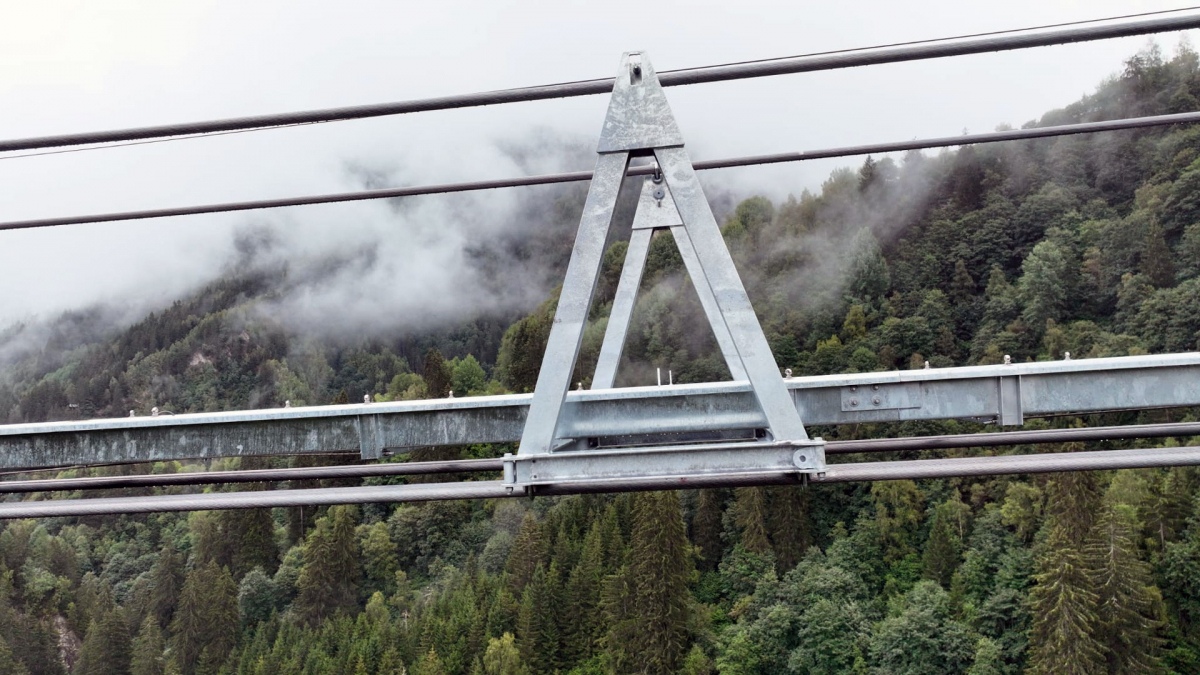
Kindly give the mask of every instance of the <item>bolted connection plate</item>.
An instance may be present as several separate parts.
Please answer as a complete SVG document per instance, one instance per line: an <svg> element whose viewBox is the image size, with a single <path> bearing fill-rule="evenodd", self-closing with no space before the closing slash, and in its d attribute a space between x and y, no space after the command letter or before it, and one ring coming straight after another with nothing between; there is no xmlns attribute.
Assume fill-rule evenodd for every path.
<svg viewBox="0 0 1200 675"><path fill-rule="evenodd" d="M820 439L802 441L742 442L556 452L523 456L506 455L504 477L505 482L520 486L650 478L681 478L733 474L823 473L825 469L824 441Z"/></svg>

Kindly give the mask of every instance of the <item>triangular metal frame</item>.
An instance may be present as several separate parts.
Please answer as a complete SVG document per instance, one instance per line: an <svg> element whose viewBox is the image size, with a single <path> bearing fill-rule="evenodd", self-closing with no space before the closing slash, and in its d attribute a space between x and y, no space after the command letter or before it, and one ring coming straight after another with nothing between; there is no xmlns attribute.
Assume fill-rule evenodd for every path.
<svg viewBox="0 0 1200 675"><path fill-rule="evenodd" d="M595 389L613 388L647 259L651 238L656 231L669 230L672 235L733 380L747 380L743 363L689 236L669 191L665 188L663 174L658 173L644 181L635 213L631 234L591 387Z"/></svg>
<svg viewBox="0 0 1200 675"><path fill-rule="evenodd" d="M624 53L600 139L596 165L516 459L523 461L551 455L573 439L559 437L560 422L586 325L619 192L632 156L653 156L660 172L644 183L626 259L592 389L612 387L653 230L670 228L734 379L747 381L765 420L768 438L742 445L797 449L792 470L824 470L822 441L809 439L795 404L786 387L697 177L657 76L644 52ZM732 447L727 443L707 447L723 452ZM688 446L697 452L704 446Z"/></svg>

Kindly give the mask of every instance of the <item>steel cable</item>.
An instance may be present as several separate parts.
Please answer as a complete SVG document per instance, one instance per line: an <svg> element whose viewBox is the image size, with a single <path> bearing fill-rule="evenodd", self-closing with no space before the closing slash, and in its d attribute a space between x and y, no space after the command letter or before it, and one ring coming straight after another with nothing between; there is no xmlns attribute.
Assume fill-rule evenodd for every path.
<svg viewBox="0 0 1200 675"><path fill-rule="evenodd" d="M1064 28L1034 33L1006 33L948 42L939 40L904 44L899 46L834 52L660 72L658 81L665 87L828 70L1048 46L1200 28L1200 15L1186 15L1133 20L1114 24ZM614 82L613 77L581 81L406 101L262 115L135 128L48 136L0 141L0 152L255 129L301 124L355 119L610 93Z"/></svg>
<svg viewBox="0 0 1200 675"><path fill-rule="evenodd" d="M587 181L593 177L590 170L512 178L431 185L380 189L276 199L259 200L76 216L0 222L0 231L215 213L406 197ZM1184 113L972 134L804 151L700 161L693 164L697 171L864 155L943 147L949 147L1192 123L1200 123L1200 112ZM631 167L626 175L635 176L650 175L655 171L653 165Z"/></svg>

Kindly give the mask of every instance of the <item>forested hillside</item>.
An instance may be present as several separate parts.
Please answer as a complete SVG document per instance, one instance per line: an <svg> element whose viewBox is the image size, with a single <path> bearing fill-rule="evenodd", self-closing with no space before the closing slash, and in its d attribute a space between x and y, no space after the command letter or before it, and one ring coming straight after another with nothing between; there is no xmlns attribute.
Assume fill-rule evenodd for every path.
<svg viewBox="0 0 1200 675"><path fill-rule="evenodd" d="M0 675L324 675L596 675L633 673L694 675L1157 674L1200 672L1200 470L1175 469L467 502L75 518L5 523L0 534ZM1017 142L875 160L833 172L817 194L805 191L778 204L755 196L732 207L722 227L779 363L799 375L990 363L1196 350L1200 339L1200 128L1174 127ZM213 410L527 391L534 385L554 307L554 294L527 316L482 316L436 332L403 330L357 342L300 332L263 309L291 283L287 270L250 265L129 326L113 325L102 309L73 313L46 325L0 330L0 422ZM654 239L619 384L648 384L660 366L685 383L728 377L669 236ZM1170 59L1147 47L1090 95L1031 124L1041 126L1200 109L1200 56L1183 45ZM558 188L551 212L559 226L521 254L540 271L563 269L585 190ZM609 249L579 371L584 383L594 364L626 245L617 235ZM985 430L982 424L948 421L820 429L827 439ZM1029 427L1196 419L1193 410L1029 422ZM197 470L202 464L171 463L65 471L58 475ZM495 457L508 447L476 446L411 452L418 457ZM211 468L243 468L339 460L308 458L219 460ZM1074 445L985 452L1072 451ZM631 190L620 211L627 230Z"/></svg>

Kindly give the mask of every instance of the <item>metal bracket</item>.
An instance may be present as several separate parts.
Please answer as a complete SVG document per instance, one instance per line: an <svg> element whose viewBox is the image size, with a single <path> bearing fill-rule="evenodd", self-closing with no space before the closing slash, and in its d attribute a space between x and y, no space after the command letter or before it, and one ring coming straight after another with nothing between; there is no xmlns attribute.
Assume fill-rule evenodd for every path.
<svg viewBox="0 0 1200 675"><path fill-rule="evenodd" d="M771 474L825 471L824 441L820 438L804 441L781 441L754 443L720 443L701 445L683 445L646 448L623 448L517 456L506 454L504 458L503 482L516 486L555 484L575 482L621 481L643 478L674 478L685 479L698 476Z"/></svg>
<svg viewBox="0 0 1200 675"><path fill-rule="evenodd" d="M921 386L918 382L892 384L876 384L869 387L853 385L845 388L841 391L841 411L846 412L864 412L874 410L893 410L919 408L923 405Z"/></svg>
<svg viewBox="0 0 1200 675"><path fill-rule="evenodd" d="M356 419L360 441L360 458L366 460L373 460L382 459L384 450L383 439L377 415L361 415Z"/></svg>
<svg viewBox="0 0 1200 675"><path fill-rule="evenodd" d="M1021 383L1020 375L997 378L998 385L999 416L998 423L1002 426L1016 426L1023 425L1023 413Z"/></svg>
<svg viewBox="0 0 1200 675"><path fill-rule="evenodd" d="M683 140L655 72L644 52L624 54L598 145L599 156L557 307L517 455L506 461L505 480L521 485L603 479L773 472L824 471L823 441L808 438L794 400L784 385L767 342L683 144ZM618 194L633 151L642 154L652 151L658 167L653 179L644 182L625 264L592 388L611 388L615 376L647 254L652 231L670 228L732 374L747 381L766 422L766 439L742 442L589 450L575 438L561 436L564 406L589 313ZM597 436L612 435L599 428Z"/></svg>

